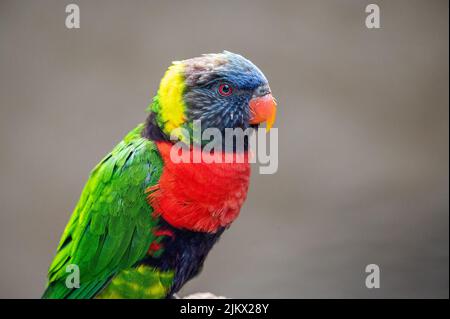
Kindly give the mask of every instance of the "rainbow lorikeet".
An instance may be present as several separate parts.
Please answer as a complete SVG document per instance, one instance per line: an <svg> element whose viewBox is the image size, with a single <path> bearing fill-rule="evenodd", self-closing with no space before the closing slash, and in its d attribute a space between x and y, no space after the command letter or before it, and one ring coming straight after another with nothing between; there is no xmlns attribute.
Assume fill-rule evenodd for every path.
<svg viewBox="0 0 450 319"><path fill-rule="evenodd" d="M149 107L150 112L145 122L134 129L93 169L59 243L56 255L48 270L48 284L42 298L169 298L189 280L198 274L209 251L224 231L236 218L245 199L249 184L250 166L249 161L218 163L177 163L171 160L170 152L175 143L170 137L172 132L184 127L192 134L192 122L200 120L202 129L217 128L222 134L226 128L246 128L266 122L269 129L275 120L276 104L271 94L267 79L255 65L240 55L225 51L219 54L209 54L173 63L168 69L162 79L157 93ZM68 265L77 265L79 270L79 287L67 287ZM188 151L193 153L204 146L200 144L189 144Z"/></svg>

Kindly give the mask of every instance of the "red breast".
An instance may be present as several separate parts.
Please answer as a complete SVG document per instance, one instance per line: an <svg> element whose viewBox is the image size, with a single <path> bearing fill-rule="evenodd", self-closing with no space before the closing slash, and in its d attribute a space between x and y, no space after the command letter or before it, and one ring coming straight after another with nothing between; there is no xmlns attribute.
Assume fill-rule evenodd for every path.
<svg viewBox="0 0 450 319"><path fill-rule="evenodd" d="M177 228L206 232L216 232L218 228L230 225L237 217L247 194L250 176L250 167L246 153L242 164L235 161L230 163L222 162L206 163L202 161L198 163L193 163L193 158L199 155L200 149L190 149L190 163L176 163L171 160L170 154L173 144L166 142L157 142L157 146L164 162L163 171L158 184L148 189L148 199L154 210L154 215L161 215L168 223ZM223 160L226 154L218 154Z"/></svg>

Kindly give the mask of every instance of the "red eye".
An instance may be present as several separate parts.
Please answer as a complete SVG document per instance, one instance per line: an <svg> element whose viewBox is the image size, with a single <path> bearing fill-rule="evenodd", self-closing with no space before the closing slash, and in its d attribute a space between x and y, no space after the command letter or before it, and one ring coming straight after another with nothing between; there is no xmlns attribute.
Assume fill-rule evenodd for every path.
<svg viewBox="0 0 450 319"><path fill-rule="evenodd" d="M225 84L221 84L218 88L218 91L220 95L226 97L231 95L233 90L232 89L231 85L224 83Z"/></svg>

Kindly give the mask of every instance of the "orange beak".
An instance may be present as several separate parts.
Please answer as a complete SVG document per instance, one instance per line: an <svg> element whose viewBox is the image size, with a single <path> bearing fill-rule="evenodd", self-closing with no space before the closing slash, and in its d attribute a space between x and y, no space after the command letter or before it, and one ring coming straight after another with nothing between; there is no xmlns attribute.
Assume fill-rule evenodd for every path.
<svg viewBox="0 0 450 319"><path fill-rule="evenodd" d="M250 110L250 119L249 124L258 124L266 122L266 131L268 132L274 124L276 117L276 107L277 105L275 100L272 95L269 93L262 96L254 97L250 100L249 104Z"/></svg>

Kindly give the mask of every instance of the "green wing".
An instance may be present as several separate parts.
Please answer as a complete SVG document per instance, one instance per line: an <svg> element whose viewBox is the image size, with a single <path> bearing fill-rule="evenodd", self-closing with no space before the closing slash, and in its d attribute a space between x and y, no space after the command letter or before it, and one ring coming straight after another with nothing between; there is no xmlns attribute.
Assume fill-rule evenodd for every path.
<svg viewBox="0 0 450 319"><path fill-rule="evenodd" d="M110 283L111 279L124 270L128 269L144 258L150 244L155 238L151 231L157 221L151 217L152 209L147 203L145 193L146 188L157 183L161 174L163 164L156 147L154 143L141 137L142 124L126 136L92 171L76 207L58 245L57 252L48 272L48 286L42 298L93 298ZM80 283L79 288L66 288L66 278L72 273L66 267L72 264L79 266ZM122 278L127 274L121 273Z"/></svg>

